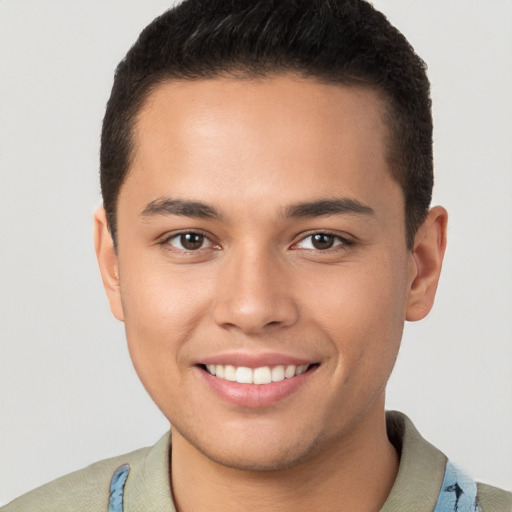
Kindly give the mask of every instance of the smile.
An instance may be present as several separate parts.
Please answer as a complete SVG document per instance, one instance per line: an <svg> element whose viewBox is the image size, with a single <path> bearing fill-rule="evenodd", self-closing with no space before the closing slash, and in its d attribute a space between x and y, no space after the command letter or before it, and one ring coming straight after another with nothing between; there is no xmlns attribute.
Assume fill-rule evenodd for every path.
<svg viewBox="0 0 512 512"><path fill-rule="evenodd" d="M236 382L242 384L255 384L260 385L269 384L273 382L278 382L298 376L306 372L311 365L306 364L300 365L290 365L264 366L255 368L243 367L245 366L236 367L232 365L217 365L210 364L203 366L208 373L220 379L232 382Z"/></svg>
<svg viewBox="0 0 512 512"><path fill-rule="evenodd" d="M270 354L254 357L237 354L231 354L226 357L218 355L196 366L199 371L198 375L207 387L223 400L240 407L259 408L268 407L294 394L314 378L321 363L306 363L306 361L276 354Z"/></svg>

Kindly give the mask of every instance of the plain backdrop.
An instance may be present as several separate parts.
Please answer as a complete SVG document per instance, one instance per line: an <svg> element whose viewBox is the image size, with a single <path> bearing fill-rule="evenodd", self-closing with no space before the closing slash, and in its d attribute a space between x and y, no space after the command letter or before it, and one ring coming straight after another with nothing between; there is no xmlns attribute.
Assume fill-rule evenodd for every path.
<svg viewBox="0 0 512 512"><path fill-rule="evenodd" d="M98 160L100 126L115 66L145 25L171 5L165 0L0 0L0 503L5 503L20 493L94 461L154 443L169 426L141 386L131 366L125 345L123 326L111 317L96 266L92 241L92 213L99 203ZM427 320L406 326L402 350L389 386L388 407L403 410L414 420L422 434L478 479L511 489L512 485L512 97L512 2L508 0L380 0L374 2L406 36L428 64L434 102L436 183L434 203L443 204L450 211L449 244L436 306Z"/></svg>

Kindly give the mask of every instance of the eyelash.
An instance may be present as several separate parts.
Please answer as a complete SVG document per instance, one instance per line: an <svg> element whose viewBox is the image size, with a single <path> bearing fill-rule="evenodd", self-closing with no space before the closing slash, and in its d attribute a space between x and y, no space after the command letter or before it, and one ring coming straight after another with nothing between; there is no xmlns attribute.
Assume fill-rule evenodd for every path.
<svg viewBox="0 0 512 512"><path fill-rule="evenodd" d="M185 254L192 254L197 253L202 250L211 248L220 249L220 245L213 242L209 234L199 230L189 230L178 232L166 237L159 242L159 245L166 247L170 250L176 251ZM297 246L309 239L313 240L313 237L321 235L332 237L335 245L322 249L313 247L309 248L305 248L305 250L323 253L345 250L349 247L354 245L354 241L339 234L328 231L317 231L306 234L291 246L291 250L301 250ZM210 243L209 247L201 247L194 249L179 248L172 245L171 241L186 235L197 235L204 238L201 245L206 241ZM310 242L312 246L314 242Z"/></svg>
<svg viewBox="0 0 512 512"><path fill-rule="evenodd" d="M310 244L313 245L313 237L321 235L331 237L333 238L333 242L335 245L328 247L324 249L319 249L314 247L310 248L306 248L305 250L315 251L318 253L331 253L336 251L340 251L347 250L348 247L352 246L356 243L347 237L341 235L337 233L329 231L317 231L306 234L297 242L293 244L292 249L297 250L301 249L296 249L299 244L304 242L309 239L311 240Z"/></svg>
<svg viewBox="0 0 512 512"><path fill-rule="evenodd" d="M162 239L158 244L166 249L184 254L190 254L199 253L201 250L209 248L221 248L211 240L211 236L207 233L203 232L199 230L187 230L175 233ZM201 245L205 242L209 242L210 246L208 247L202 247L202 246L197 249L193 249L181 248L173 246L172 241L180 238L187 235L196 235L204 238Z"/></svg>

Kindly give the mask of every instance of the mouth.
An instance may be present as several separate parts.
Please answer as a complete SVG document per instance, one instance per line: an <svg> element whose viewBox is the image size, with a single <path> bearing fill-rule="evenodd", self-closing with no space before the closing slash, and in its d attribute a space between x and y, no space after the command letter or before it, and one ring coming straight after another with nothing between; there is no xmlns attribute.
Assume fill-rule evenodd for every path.
<svg viewBox="0 0 512 512"><path fill-rule="evenodd" d="M294 395L305 386L317 381L315 377L321 362L314 362L288 355L272 353L249 354L235 353L213 355L195 365L202 382L222 400L237 406L247 408L265 408Z"/></svg>
<svg viewBox="0 0 512 512"><path fill-rule="evenodd" d="M279 382L299 376L319 366L317 362L312 364L292 365L263 366L255 368L251 368L244 366L239 366L216 364L203 364L199 366L209 374L219 379L240 384L249 384L264 385Z"/></svg>

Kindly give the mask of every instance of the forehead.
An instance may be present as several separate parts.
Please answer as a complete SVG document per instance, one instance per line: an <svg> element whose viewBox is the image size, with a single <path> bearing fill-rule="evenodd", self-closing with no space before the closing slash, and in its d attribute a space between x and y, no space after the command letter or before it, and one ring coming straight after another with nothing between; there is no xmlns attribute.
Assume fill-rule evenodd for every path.
<svg viewBox="0 0 512 512"><path fill-rule="evenodd" d="M219 201L236 191L237 197L266 197L270 190L281 195L281 201L293 202L295 194L329 196L335 187L344 189L335 192L350 195L384 179L390 179L387 161L387 130L383 121L385 106L377 93L371 89L320 83L316 80L287 75L254 79L220 78L192 81L170 81L158 86L148 97L139 114L134 127L134 157L126 183L139 192L147 192L148 197L176 193Z"/></svg>

